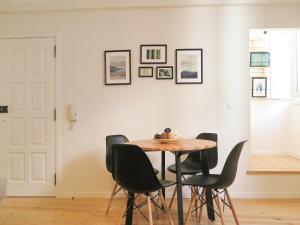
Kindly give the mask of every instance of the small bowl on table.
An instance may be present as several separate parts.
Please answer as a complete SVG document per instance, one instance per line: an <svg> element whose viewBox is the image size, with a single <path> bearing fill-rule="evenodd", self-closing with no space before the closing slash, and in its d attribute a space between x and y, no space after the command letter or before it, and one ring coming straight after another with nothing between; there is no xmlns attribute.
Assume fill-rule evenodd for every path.
<svg viewBox="0 0 300 225"><path fill-rule="evenodd" d="M162 144L168 144L175 143L183 139L181 138L174 138L172 139L153 139L153 140Z"/></svg>

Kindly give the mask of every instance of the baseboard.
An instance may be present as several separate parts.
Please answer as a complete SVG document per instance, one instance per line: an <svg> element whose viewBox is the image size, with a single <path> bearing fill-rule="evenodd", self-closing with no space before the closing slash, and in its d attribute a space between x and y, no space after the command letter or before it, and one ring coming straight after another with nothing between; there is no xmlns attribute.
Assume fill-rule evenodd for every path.
<svg viewBox="0 0 300 225"><path fill-rule="evenodd" d="M300 159L300 153L298 152L290 152L290 155L295 158Z"/></svg>
<svg viewBox="0 0 300 225"><path fill-rule="evenodd" d="M300 199L300 192L230 192L233 198L240 199L269 199L267 198L274 199L286 199L295 198ZM56 197L59 198L109 198L111 194L110 192L61 192L63 193L58 193ZM190 192L183 192L183 198L190 198L191 195ZM171 198L173 193L171 192L166 192L166 198ZM124 194L121 194L116 197L119 198L124 198Z"/></svg>
<svg viewBox="0 0 300 225"><path fill-rule="evenodd" d="M241 199L293 199L300 199L300 192L230 192L232 197L232 198Z"/></svg>

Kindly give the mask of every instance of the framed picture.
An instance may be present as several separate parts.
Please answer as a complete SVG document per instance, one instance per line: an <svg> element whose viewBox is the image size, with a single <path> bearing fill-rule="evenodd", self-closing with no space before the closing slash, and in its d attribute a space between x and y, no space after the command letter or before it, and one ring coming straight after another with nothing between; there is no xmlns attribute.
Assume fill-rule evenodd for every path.
<svg viewBox="0 0 300 225"><path fill-rule="evenodd" d="M129 50L110 50L104 52L105 57L105 85L126 85L131 84L131 51Z"/></svg>
<svg viewBox="0 0 300 225"><path fill-rule="evenodd" d="M270 53L268 52L251 52L250 55L250 67L269 67L270 65Z"/></svg>
<svg viewBox="0 0 300 225"><path fill-rule="evenodd" d="M141 45L140 48L140 63L143 64L166 64L167 62L167 45Z"/></svg>
<svg viewBox="0 0 300 225"><path fill-rule="evenodd" d="M139 67L139 77L153 77L153 67Z"/></svg>
<svg viewBox="0 0 300 225"><path fill-rule="evenodd" d="M202 84L203 82L203 50L201 49L176 49L176 83L179 84Z"/></svg>
<svg viewBox="0 0 300 225"><path fill-rule="evenodd" d="M173 67L171 66L167 66L165 67L157 67L156 70L156 79L173 79Z"/></svg>
<svg viewBox="0 0 300 225"><path fill-rule="evenodd" d="M261 77L253 77L252 80L252 97L267 97L267 78Z"/></svg>

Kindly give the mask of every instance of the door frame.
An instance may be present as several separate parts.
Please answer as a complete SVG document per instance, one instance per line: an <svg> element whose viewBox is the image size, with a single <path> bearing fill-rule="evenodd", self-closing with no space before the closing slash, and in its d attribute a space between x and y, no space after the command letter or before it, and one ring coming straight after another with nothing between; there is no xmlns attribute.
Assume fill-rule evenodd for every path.
<svg viewBox="0 0 300 225"><path fill-rule="evenodd" d="M60 183L61 177L61 137L62 116L62 111L61 78L61 37L59 33L52 34L47 33L45 34L16 34L6 35L0 34L0 39L18 39L41 38L54 38L56 47L55 68L55 105L56 111L55 134L55 169L56 177L55 196L58 196L61 189L61 181Z"/></svg>

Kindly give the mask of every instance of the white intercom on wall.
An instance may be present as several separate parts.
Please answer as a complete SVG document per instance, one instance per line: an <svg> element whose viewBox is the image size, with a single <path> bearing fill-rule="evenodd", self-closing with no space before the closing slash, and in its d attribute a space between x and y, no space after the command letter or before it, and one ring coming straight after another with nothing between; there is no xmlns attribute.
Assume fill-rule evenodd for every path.
<svg viewBox="0 0 300 225"><path fill-rule="evenodd" d="M77 117L78 112L77 105L75 104L70 104L68 107L69 114L69 118L71 127L72 130L74 127L74 123L76 123L78 118Z"/></svg>

